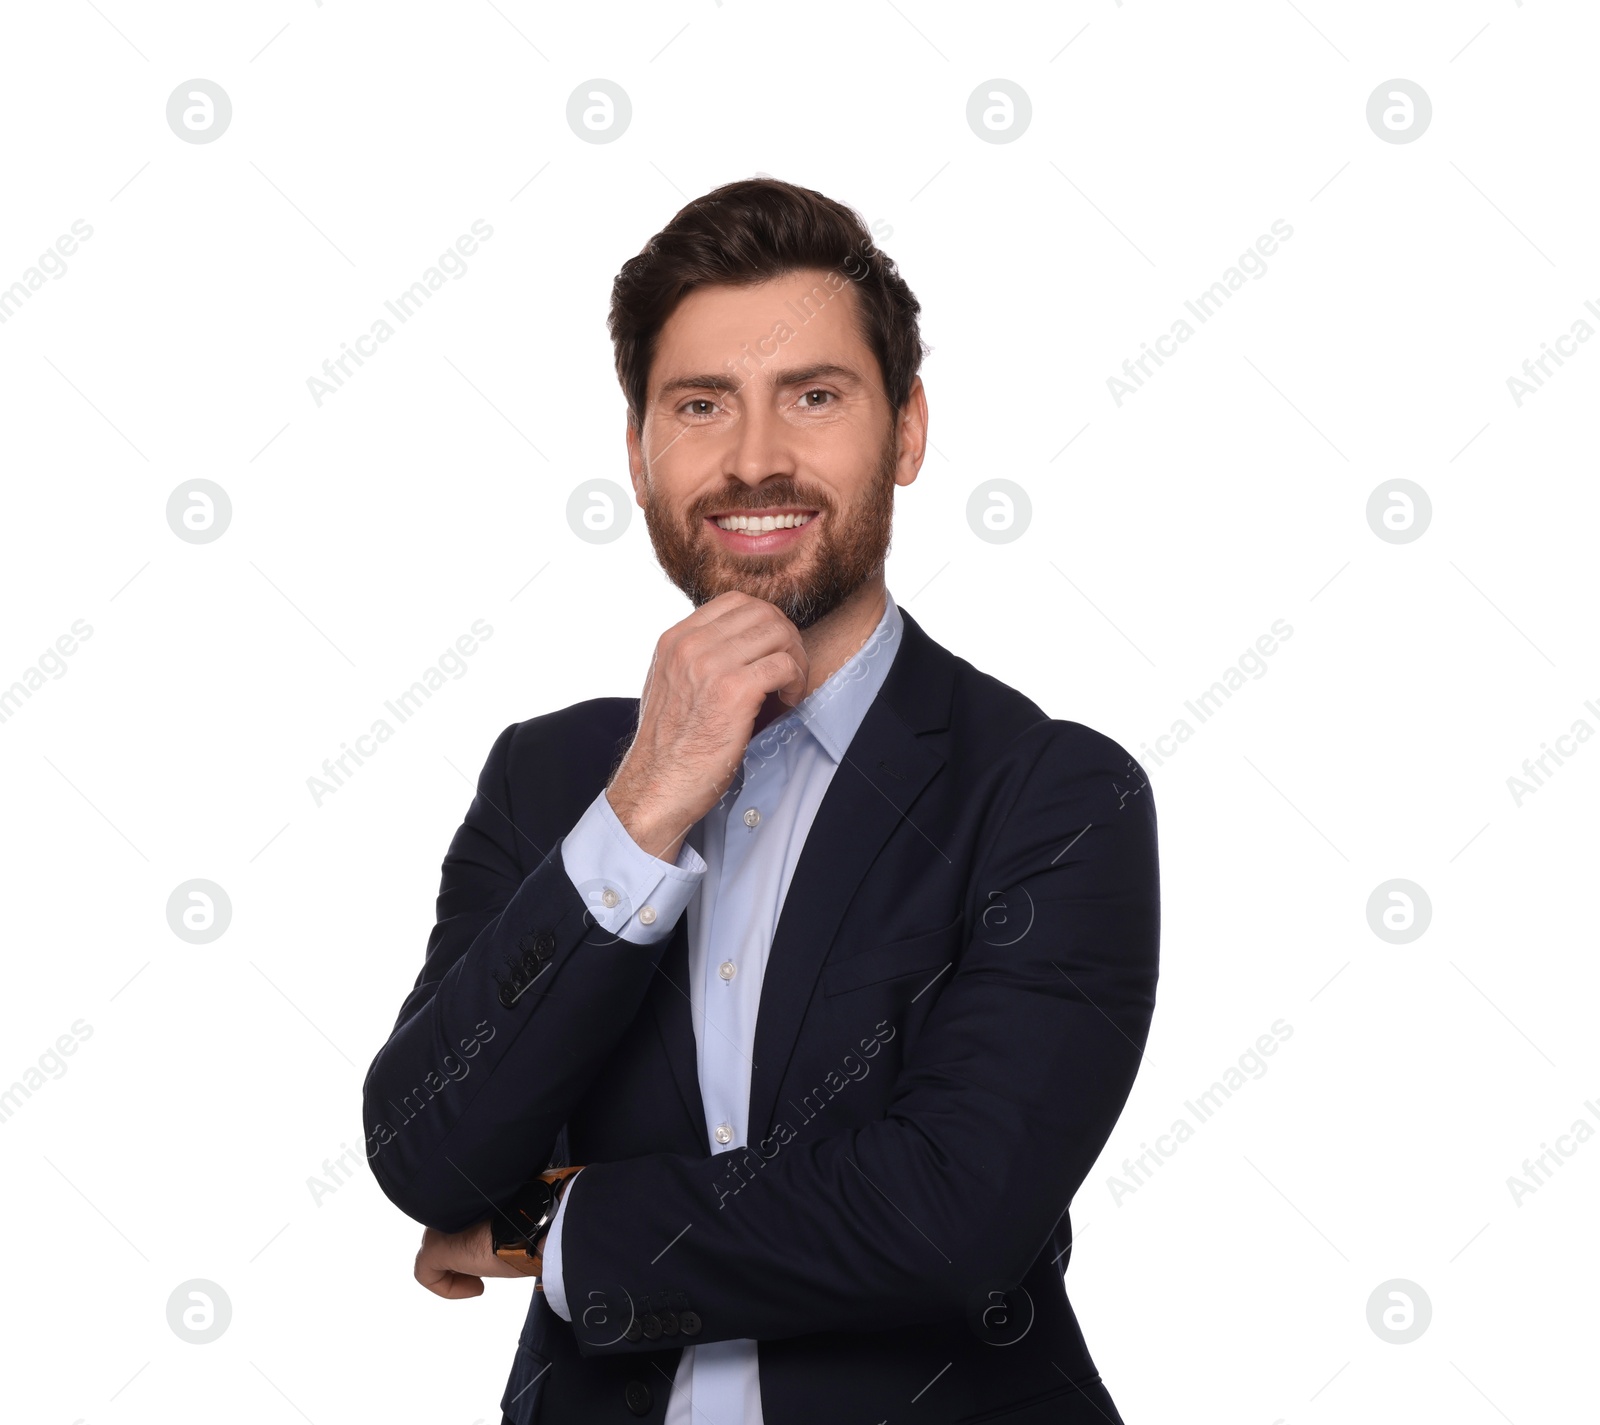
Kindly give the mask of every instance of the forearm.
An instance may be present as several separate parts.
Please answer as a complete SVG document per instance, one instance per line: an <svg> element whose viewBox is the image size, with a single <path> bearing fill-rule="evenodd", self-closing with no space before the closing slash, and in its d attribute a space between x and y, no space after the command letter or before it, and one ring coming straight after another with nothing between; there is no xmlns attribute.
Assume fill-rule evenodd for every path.
<svg viewBox="0 0 1600 1425"><path fill-rule="evenodd" d="M555 1136L639 1010L666 941L704 872L704 862L687 846L673 865L659 861L637 846L600 792L559 845L524 879L499 911L478 909L496 898L495 880L484 874L510 865L503 849L485 839L480 795L446 862L446 886L423 977L403 1008L399 1024L375 1060L365 1087L369 1158L386 1193L409 1215L448 1232L464 1225L546 1167ZM451 960L451 943L470 938L468 949ZM457 903L473 910L452 916Z"/></svg>
<svg viewBox="0 0 1600 1425"><path fill-rule="evenodd" d="M508 904L474 939L468 951L419 997L374 1060L363 1088L368 1157L384 1191L407 1215L447 1233L466 1226L545 1167L559 1128L634 1016L649 986L657 951L600 932L585 916L585 903L554 854L529 875Z"/></svg>
<svg viewBox="0 0 1600 1425"><path fill-rule="evenodd" d="M1048 1076L1068 1066L1039 1061L1034 1072L1066 1089L1054 1106L1025 1102L1002 1088L970 1086L955 1101L933 1077L900 1096L883 1119L828 1136L807 1138L785 1121L757 1145L706 1158L660 1155L588 1165L571 1196L563 1243L564 1299L585 1355L643 1348L617 1339L631 1302L681 1293L702 1319L702 1340L779 1338L822 1330L872 1330L961 1317L982 1286L1022 1279L1110 1134L1138 1066L1137 1050L1106 1020L1104 1036L1081 1019L1073 1030L1079 1051L1094 1050L1100 1066L1092 1075Z"/></svg>

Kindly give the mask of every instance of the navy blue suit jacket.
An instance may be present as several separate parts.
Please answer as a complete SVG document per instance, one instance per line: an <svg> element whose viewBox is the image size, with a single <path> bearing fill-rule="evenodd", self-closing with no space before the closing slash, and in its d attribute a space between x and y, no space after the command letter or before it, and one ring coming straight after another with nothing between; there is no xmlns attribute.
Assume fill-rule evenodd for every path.
<svg viewBox="0 0 1600 1425"><path fill-rule="evenodd" d="M903 645L820 805L788 891L765 972L753 1056L748 1149L713 1154L704 1128L688 990L686 918L655 947L614 940L594 925L563 867L559 843L616 768L636 729L637 699L597 699L509 726L495 742L448 854L424 966L364 1084L368 1160L386 1195L412 1219L449 1232L474 1224L547 1166L581 1163L562 1237L569 1325L535 1291L501 1408L512 1425L661 1421L683 1344L757 1338L765 1424L1116 1420L1063 1287L1072 1238L1067 1206L1105 1144L1135 1079L1154 1006L1160 915L1155 810L1142 768L1115 742L1081 724L1048 718L1032 701L942 648L906 613Z"/></svg>

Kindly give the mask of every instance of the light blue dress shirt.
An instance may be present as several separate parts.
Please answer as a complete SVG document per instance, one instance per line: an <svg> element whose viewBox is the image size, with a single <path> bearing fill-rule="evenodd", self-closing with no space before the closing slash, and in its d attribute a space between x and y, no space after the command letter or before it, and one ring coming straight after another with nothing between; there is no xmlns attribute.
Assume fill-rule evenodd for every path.
<svg viewBox="0 0 1600 1425"><path fill-rule="evenodd" d="M654 944L670 935L680 914L686 913L691 1010L709 1150L714 1154L746 1147L753 1044L765 966L786 893L816 811L901 644L902 618L887 589L885 613L868 640L830 679L752 739L728 792L687 834L675 865L647 854L627 833L602 790L563 842L563 866L602 928L638 944ZM762 1425L757 1342L743 1339L686 1345L672 1387L665 1425ZM543 1256L544 1289L551 1308L570 1322L561 1267L561 1231L579 1172L569 1183L547 1236Z"/></svg>

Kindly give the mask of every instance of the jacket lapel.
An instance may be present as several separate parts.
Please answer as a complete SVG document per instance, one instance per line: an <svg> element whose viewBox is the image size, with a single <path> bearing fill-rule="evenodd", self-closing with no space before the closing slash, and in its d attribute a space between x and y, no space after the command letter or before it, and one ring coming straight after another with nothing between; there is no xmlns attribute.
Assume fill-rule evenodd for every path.
<svg viewBox="0 0 1600 1425"><path fill-rule="evenodd" d="M657 982L653 987L651 1002L672 1074L693 1127L694 1140L707 1149L704 1106L699 1086L697 1046L692 1019L688 965L688 914L679 917L667 948L658 964L658 975L668 983Z"/></svg>
<svg viewBox="0 0 1600 1425"><path fill-rule="evenodd" d="M903 643L879 693L865 715L818 808L789 887L765 968L754 1042L747 1140L754 1143L770 1131L778 1092L824 960L853 897L878 853L946 759L917 734L946 727L956 659L928 637L902 608ZM930 858L943 853L928 845Z"/></svg>
<svg viewBox="0 0 1600 1425"><path fill-rule="evenodd" d="M855 892L883 846L946 759L918 735L947 727L956 659L931 639L902 607L902 643L883 685L860 725L819 806L787 892L764 975L754 1043L748 1137L753 1143L769 1131L778 1091L823 962ZM656 984L650 999L672 1073L697 1140L704 1146L705 1121L689 992L687 915L681 916L657 967L666 984ZM943 854L930 843L929 857Z"/></svg>

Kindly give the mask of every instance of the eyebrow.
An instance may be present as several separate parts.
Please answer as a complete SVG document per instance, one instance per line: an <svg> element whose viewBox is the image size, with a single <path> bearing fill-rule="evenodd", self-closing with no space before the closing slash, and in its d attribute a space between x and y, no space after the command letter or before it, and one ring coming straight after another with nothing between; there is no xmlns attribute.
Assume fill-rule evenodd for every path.
<svg viewBox="0 0 1600 1425"><path fill-rule="evenodd" d="M772 384L781 387L828 379L861 385L860 374L848 367L836 363L820 362L805 366L772 372ZM706 373L676 377L664 382L658 392L658 399L689 390L705 390L730 393L739 391L749 381L740 381L725 373Z"/></svg>

